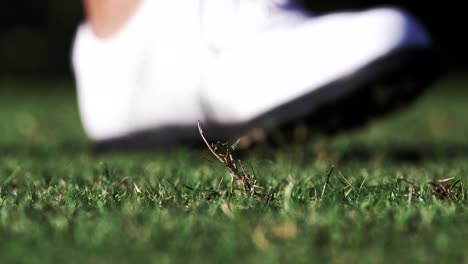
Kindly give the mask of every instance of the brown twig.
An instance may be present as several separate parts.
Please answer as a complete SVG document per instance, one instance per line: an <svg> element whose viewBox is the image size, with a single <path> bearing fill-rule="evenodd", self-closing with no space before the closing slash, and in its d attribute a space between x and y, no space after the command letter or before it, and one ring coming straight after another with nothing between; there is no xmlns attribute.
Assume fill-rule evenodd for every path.
<svg viewBox="0 0 468 264"><path fill-rule="evenodd" d="M252 174L250 174L245 170L241 160L234 158L231 152L230 146L226 143L218 142L214 144L210 144L204 135L200 122L198 122L198 128L200 135L208 148L213 155L225 166L231 176L231 196L234 191L235 178L241 183L243 192L246 197L249 195L258 198L262 196L255 190L260 189L264 189L254 183L256 183L255 178Z"/></svg>
<svg viewBox="0 0 468 264"><path fill-rule="evenodd" d="M450 203L453 201L453 197L457 197L457 193L453 193L453 189L461 180L454 182L456 183L450 184L450 180L451 181L455 179L455 177L451 177L445 179L439 180L436 182L432 182L428 183L433 186L432 193L435 197L443 201Z"/></svg>
<svg viewBox="0 0 468 264"><path fill-rule="evenodd" d="M207 146L208 148L217 159L224 164L224 160L217 154L208 142L205 137L204 134L203 130L202 130L200 122L198 121L197 123L199 132L203 140Z"/></svg>

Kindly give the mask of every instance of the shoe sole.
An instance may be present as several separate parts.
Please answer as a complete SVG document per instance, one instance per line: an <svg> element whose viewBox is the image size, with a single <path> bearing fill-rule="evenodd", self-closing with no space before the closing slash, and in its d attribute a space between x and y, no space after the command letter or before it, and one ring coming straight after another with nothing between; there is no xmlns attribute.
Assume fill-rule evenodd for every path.
<svg viewBox="0 0 468 264"><path fill-rule="evenodd" d="M438 76L442 70L440 57L433 49L425 48L405 48L378 59L357 71L295 100L274 109L246 123L238 125L204 125L205 135L209 141L232 140L242 135L242 146L247 147L254 143L260 142L281 143L290 142L298 137L304 138L308 135L320 133L331 134L361 126L372 120L408 105L416 99ZM117 151L129 151L155 149L166 149L181 145L194 146L204 146L195 124L191 126L172 126L150 131L142 131L128 136L96 142L93 149L98 152Z"/></svg>
<svg viewBox="0 0 468 264"><path fill-rule="evenodd" d="M307 95L286 104L264 115L254 122L266 124L271 117L280 116L286 114L289 119L277 126L271 126L269 131L255 129L245 135L241 141L241 147L246 147L259 142L266 142L273 144L289 143L296 140L303 140L317 134L324 134L331 135L363 126L373 120L408 106L418 98L429 85L435 81L442 71L442 62L437 52L432 49L424 48L408 48L396 51L369 64L356 72L329 84ZM318 106L314 109L309 108L297 109L299 106L309 106L307 105ZM319 104L316 98L323 99ZM298 110L292 114L290 109Z"/></svg>

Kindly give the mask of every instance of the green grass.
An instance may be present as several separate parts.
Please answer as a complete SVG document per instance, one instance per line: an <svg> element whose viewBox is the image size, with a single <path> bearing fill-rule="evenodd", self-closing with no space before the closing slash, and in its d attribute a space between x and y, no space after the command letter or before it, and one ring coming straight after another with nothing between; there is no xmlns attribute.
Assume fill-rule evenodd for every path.
<svg viewBox="0 0 468 264"><path fill-rule="evenodd" d="M210 154L207 149L181 149L168 153L156 151L152 153L94 155L79 123L75 96L70 82L0 80L0 263L128 263L132 262L153 263L237 263L241 262L258 263L396 263L468 263L468 120L467 90L468 80L452 77L440 82L413 107L362 129L328 138L320 137L307 142L278 148L256 147L241 157L268 194L274 195L274 200L268 203L245 197L239 192L229 198L229 178L227 172ZM460 194L450 204L434 199L429 181L455 176L463 181L454 189ZM216 188L224 175L220 197L204 190ZM326 188L327 173L332 166L336 167Z"/></svg>

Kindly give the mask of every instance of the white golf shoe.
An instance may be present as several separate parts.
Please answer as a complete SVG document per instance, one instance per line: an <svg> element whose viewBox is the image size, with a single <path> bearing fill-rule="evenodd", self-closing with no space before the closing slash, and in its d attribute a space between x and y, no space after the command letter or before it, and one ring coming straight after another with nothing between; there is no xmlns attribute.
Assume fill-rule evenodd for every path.
<svg viewBox="0 0 468 264"><path fill-rule="evenodd" d="M416 96L435 76L438 66L430 39L422 26L408 14L398 9L384 8L312 17L286 2L259 0L152 1L145 0L123 29L109 39L97 39L86 24L80 26L75 42L73 57L81 116L87 134L103 149L118 149L173 145L200 142L196 124L201 121L209 138L223 140L234 139L253 129L284 128L297 121L305 122L318 130L331 131L355 126L373 117L405 104Z"/></svg>

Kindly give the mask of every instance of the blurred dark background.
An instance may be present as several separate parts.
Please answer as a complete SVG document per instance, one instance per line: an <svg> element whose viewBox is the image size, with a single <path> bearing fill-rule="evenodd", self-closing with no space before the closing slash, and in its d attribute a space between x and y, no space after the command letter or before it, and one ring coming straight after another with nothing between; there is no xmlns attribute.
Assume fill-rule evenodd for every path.
<svg viewBox="0 0 468 264"><path fill-rule="evenodd" d="M76 26L83 17L80 1L46 0L39 1L23 0L2 2L0 10L0 75L64 76L70 76L70 48ZM346 1L340 0L324 0L320 1L306 0L299 0L304 6L317 14L341 10L350 10L385 5L393 5L401 7L409 11L421 20L427 27L446 57L450 71L465 71L468 67L468 38L462 37L466 31L465 26L467 22L462 2L457 2L453 0L441 1L425 1L421 0L401 1L359 0Z"/></svg>

